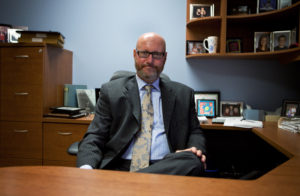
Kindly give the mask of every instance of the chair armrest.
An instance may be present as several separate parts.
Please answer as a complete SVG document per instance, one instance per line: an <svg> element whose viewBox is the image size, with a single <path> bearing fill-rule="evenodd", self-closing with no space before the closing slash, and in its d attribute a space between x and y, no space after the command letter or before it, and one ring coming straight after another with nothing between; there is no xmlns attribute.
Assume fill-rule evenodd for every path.
<svg viewBox="0 0 300 196"><path fill-rule="evenodd" d="M73 155L75 155L76 156L78 152L78 149L79 141L72 143L67 150L68 154Z"/></svg>

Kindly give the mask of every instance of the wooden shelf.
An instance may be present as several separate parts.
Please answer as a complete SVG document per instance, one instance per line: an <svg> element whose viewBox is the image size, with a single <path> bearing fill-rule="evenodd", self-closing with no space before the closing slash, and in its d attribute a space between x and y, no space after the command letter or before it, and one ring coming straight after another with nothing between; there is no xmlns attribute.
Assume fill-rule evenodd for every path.
<svg viewBox="0 0 300 196"><path fill-rule="evenodd" d="M286 62L292 62L297 59L300 58L300 47L296 47L298 48L294 48L280 51L269 52L249 53L226 53L220 54L222 53L211 54L207 53L201 54L185 55L187 59L200 58L235 58L254 59L276 59L280 61L280 62L284 64L286 60Z"/></svg>
<svg viewBox="0 0 300 196"><path fill-rule="evenodd" d="M288 7L278 10L256 14L242 15L227 15L227 5L233 2L229 0L217 1L219 0L210 0L205 3L217 3L220 5L218 13L219 15L212 17L207 17L190 20L187 17L186 30L186 41L202 41L209 36L219 36L218 50L216 54L207 54L209 53L200 54L186 55L186 59L201 58L207 59L212 58L234 58L257 59L272 59L277 60L284 64L294 62L300 60L300 48L294 48L281 51L269 52L264 52L254 53L254 32L269 32L285 30L293 30L296 26L297 32L297 43L300 39L299 27L300 25L300 1ZM229 39L238 39L242 40L242 53L226 53L226 41ZM189 0L187 2L187 7L192 3L201 3L203 1ZM189 16L189 9L187 9L187 16Z"/></svg>
<svg viewBox="0 0 300 196"><path fill-rule="evenodd" d="M300 2L297 2L291 6L278 10L271 11L262 13L245 15L228 15L227 18L228 21L240 21L255 20L255 21L263 19L272 19L276 18L281 17L284 15L289 15L291 11L292 12L299 12Z"/></svg>
<svg viewBox="0 0 300 196"><path fill-rule="evenodd" d="M190 20L187 24L187 27L193 27L199 25L219 24L220 23L222 18L220 17L222 16L216 16L212 17L207 17Z"/></svg>

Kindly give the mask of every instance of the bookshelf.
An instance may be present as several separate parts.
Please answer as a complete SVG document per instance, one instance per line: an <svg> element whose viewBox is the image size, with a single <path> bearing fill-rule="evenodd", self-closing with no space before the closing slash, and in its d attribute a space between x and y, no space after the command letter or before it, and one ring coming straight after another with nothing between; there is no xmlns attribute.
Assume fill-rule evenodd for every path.
<svg viewBox="0 0 300 196"><path fill-rule="evenodd" d="M233 58L256 59L276 59L285 64L292 62L299 61L300 59L300 47L293 48L279 51L264 52L254 53L254 32L260 32L290 30L296 28L296 39L299 44L300 37L299 29L300 19L300 2L298 1L292 4L291 6L278 10L260 13L256 13L256 1L245 0L241 1L235 0L187 0L186 31L186 41L202 41L209 36L218 36L219 38L217 53L213 54L206 53L194 54L186 54L186 58ZM208 17L203 17L190 20L190 4L214 4L214 16ZM229 39L235 39L237 38L241 40L241 53L231 53L226 51L226 41ZM238 15L231 15L231 7L242 4L247 5L252 12L248 14Z"/></svg>

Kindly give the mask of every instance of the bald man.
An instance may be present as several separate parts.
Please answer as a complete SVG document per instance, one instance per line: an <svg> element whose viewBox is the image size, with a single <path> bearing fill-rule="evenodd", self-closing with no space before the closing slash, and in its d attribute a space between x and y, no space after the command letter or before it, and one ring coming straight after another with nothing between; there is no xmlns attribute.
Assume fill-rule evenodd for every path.
<svg viewBox="0 0 300 196"><path fill-rule="evenodd" d="M155 33L145 33L139 37L136 46L133 52L135 63L136 75L122 78L114 80L102 85L101 92L96 108L95 116L79 146L79 151L77 155L77 166L86 169L105 169L127 171L131 171L132 164L133 154L135 144L141 134L142 114L142 101L146 94L145 86L151 86L151 90L150 94L153 111L151 125L150 151L149 160L146 165L134 171L135 172L198 176L203 172L205 165L205 139L197 118L195 110L194 93L192 89L182 84L175 82L166 80L160 77L161 72L163 71L167 56L165 40L159 35Z"/></svg>

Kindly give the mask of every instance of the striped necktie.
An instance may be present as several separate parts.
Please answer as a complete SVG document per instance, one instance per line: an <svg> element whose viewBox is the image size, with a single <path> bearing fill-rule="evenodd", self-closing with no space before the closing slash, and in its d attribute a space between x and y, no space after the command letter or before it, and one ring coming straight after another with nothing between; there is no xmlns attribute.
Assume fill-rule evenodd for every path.
<svg viewBox="0 0 300 196"><path fill-rule="evenodd" d="M142 112L141 131L137 134L135 143L133 147L131 164L130 169L130 171L136 171L138 170L149 166L150 157L151 141L152 132L153 124L153 120L154 112L152 103L151 98L151 91L153 87L152 85L148 85L144 87L147 92L146 93L143 98L142 103L142 109L141 107Z"/></svg>

